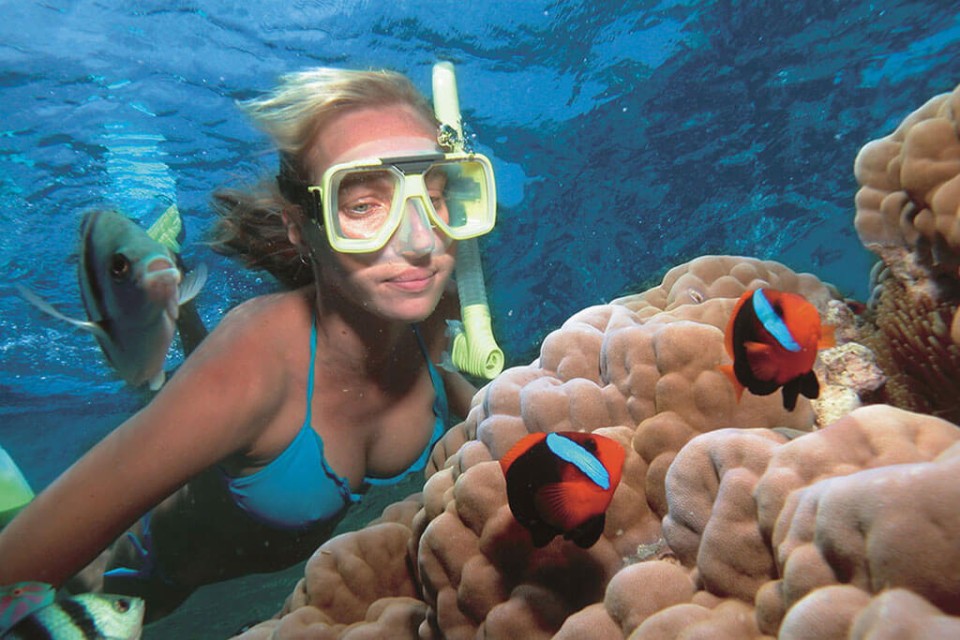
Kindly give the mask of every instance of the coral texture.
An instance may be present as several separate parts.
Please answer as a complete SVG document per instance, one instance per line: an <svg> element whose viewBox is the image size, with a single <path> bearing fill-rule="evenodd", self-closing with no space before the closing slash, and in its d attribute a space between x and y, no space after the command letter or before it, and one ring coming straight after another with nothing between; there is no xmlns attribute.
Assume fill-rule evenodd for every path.
<svg viewBox="0 0 960 640"><path fill-rule="evenodd" d="M849 408L842 417L815 430L818 411L803 397L794 412L784 411L779 395L735 397L733 387L716 368L727 361L721 333L736 300L748 287L767 286L802 293L838 323L841 341L857 335L853 320L829 285L776 263L728 256L707 256L671 270L658 288L579 312L544 341L539 359L528 366L509 369L480 392L466 421L449 431L433 452L422 497L392 507L380 521L325 543L308 563L306 574L277 618L249 630L242 638L365 638L382 636L420 638L655 638L884 637L894 628L925 634L953 630L960 621L960 549L954 543L960 533L960 485L948 481L960 471L960 429L945 420L881 405ZM540 550L510 514L499 457L528 432L591 430L622 443L627 453L622 479L608 511L605 532L596 545L585 550L559 537ZM823 354L822 376L871 394L883 380L873 369L870 351L850 342Z"/></svg>
<svg viewBox="0 0 960 640"><path fill-rule="evenodd" d="M883 264L875 290L877 334L869 341L890 381L885 390L885 400L902 407L960 420L960 378L955 374L960 366L960 314L956 313L960 299L960 86L952 92L938 95L906 117L892 134L865 144L856 158L855 175L861 186L857 194L855 226L864 245L879 256Z"/></svg>

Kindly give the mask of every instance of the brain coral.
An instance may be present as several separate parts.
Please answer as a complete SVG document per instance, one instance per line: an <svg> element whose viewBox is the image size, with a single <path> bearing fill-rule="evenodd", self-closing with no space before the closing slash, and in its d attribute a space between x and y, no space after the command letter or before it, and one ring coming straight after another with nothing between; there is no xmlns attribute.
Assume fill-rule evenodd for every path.
<svg viewBox="0 0 960 640"><path fill-rule="evenodd" d="M960 367L960 314L956 313L960 299L960 115L960 86L952 92L936 96L905 118L892 134L865 144L856 158L855 172L860 188L856 196L855 226L864 245L880 256L883 266L876 291L876 334L868 340L890 381L885 390L885 400L903 407L960 420L960 380L955 373Z"/></svg>
<svg viewBox="0 0 960 640"><path fill-rule="evenodd" d="M671 270L658 288L579 312L545 340L537 361L510 369L478 393L468 419L447 433L434 450L422 496L396 506L377 523L329 541L318 550L280 616L247 632L243 638L355 638L388 637L433 638L606 638L725 638L816 637L820 629L877 633L891 605L911 612L904 629L951 629L960 595L958 572L939 572L934 559L960 567L955 541L960 525L950 508L960 497L944 478L957 472L959 429L945 421L884 406L865 406L814 432L816 414L803 397L794 413L785 411L778 395L735 399L733 388L716 368L725 360L721 330L738 296L749 287L768 286L802 293L824 310L836 303L836 293L813 276L794 273L782 265L745 258L708 256ZM540 550L510 514L498 458L529 431L579 430L598 432L622 443L627 453L623 476L609 510L604 534L595 546L585 550L559 537Z"/></svg>

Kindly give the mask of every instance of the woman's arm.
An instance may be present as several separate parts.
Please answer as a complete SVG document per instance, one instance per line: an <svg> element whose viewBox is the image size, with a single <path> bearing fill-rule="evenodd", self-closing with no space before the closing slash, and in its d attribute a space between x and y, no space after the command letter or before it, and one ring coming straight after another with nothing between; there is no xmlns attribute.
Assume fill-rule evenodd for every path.
<svg viewBox="0 0 960 640"><path fill-rule="evenodd" d="M0 585L25 580L37 580L59 585L93 559L138 518L201 471L233 453L246 450L268 422L279 377L278 371L269 371L271 359L264 357L250 327L241 326L241 318L227 316L150 404L113 431L35 498L0 534Z"/></svg>

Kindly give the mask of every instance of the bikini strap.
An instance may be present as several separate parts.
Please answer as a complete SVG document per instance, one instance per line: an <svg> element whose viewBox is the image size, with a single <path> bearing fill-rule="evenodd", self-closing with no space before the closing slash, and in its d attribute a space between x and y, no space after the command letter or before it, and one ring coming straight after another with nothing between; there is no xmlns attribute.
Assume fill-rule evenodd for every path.
<svg viewBox="0 0 960 640"><path fill-rule="evenodd" d="M316 318L314 318L311 324L310 349L310 359L307 383L305 425L311 424L312 404L312 397L314 389L315 363L315 359L317 347L317 333Z"/></svg>
<svg viewBox="0 0 960 640"><path fill-rule="evenodd" d="M433 387L435 391L434 413L446 423L449 413L447 400L444 383L442 377L432 361L427 346L417 323L411 325L422 353L426 362Z"/></svg>

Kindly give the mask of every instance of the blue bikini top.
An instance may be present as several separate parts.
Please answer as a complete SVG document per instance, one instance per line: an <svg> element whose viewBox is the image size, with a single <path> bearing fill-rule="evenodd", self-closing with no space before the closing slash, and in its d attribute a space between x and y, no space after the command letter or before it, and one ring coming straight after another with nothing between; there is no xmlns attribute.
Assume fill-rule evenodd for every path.
<svg viewBox="0 0 960 640"><path fill-rule="evenodd" d="M227 489L236 504L254 518L278 528L289 529L305 528L318 522L330 520L351 504L360 501L362 494L352 493L347 480L332 470L325 459L323 440L311 427L311 402L313 391L317 333L315 323L311 331L310 367L307 384L307 406L305 420L296 437L278 457L251 475L234 477L223 472ZM399 475L389 478L364 477L364 483L371 485L389 485L397 483L410 473L424 469L434 446L444 432L448 413L448 405L442 378L430 360L426 346L416 325L412 325L421 350L426 360L435 393L433 410L436 417L430 441L416 461Z"/></svg>

